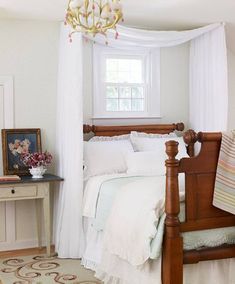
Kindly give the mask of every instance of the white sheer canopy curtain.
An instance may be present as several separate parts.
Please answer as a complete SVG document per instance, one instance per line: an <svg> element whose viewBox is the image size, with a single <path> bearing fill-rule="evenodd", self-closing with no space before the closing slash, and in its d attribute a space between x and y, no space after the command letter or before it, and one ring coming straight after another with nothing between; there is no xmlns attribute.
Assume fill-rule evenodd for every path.
<svg viewBox="0 0 235 284"><path fill-rule="evenodd" d="M69 43L68 39L69 29L62 24L61 29L58 82L58 106L57 129L58 174L65 179L57 197L55 207L56 226L55 235L56 247L59 257L76 258L82 257L84 242L82 223L83 175L82 171L83 155L83 139L82 126L83 122L82 109L83 92L82 87L83 78L82 43L82 35L78 33L73 36L73 44ZM152 49L175 46L191 40L190 53L190 120L190 126L196 130L213 131L222 131L227 129L227 107L228 101L227 74L227 60L224 24L218 23L194 30L175 32L177 31L150 31L127 28L122 26L118 26L119 39L115 40L112 32L108 32L108 41L110 47L122 49ZM104 44L104 37L98 35L89 39L100 44Z"/></svg>
<svg viewBox="0 0 235 284"><path fill-rule="evenodd" d="M83 186L83 132L82 128L83 124L83 114L82 107L83 103L82 84L82 66L82 38L81 34L74 35L73 44L69 43L68 37L69 29L61 24L60 44L59 51L58 85L57 122L57 140L58 174L65 179L58 190L58 195L56 198L56 221L55 240L56 250L60 258L78 258L82 256L83 247L84 243L82 227L82 208Z"/></svg>
<svg viewBox="0 0 235 284"><path fill-rule="evenodd" d="M190 127L196 131L227 131L228 101L228 86L227 63L227 53L225 36L224 25L220 25L218 28L192 40L190 44L190 83L189 81L190 89L190 98L189 119Z"/></svg>

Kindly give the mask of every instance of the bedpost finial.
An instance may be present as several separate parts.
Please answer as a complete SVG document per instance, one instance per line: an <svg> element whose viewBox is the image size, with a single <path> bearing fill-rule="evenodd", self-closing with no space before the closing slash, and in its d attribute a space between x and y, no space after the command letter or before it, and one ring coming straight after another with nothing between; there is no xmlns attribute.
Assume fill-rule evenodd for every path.
<svg viewBox="0 0 235 284"><path fill-rule="evenodd" d="M189 145L189 144L193 144L197 142L198 140L198 135L194 130L190 129L189 130L185 132L183 138L185 143Z"/></svg>
<svg viewBox="0 0 235 284"><path fill-rule="evenodd" d="M178 153L178 147L179 143L175 141L171 140L172 141L168 141L165 143L166 147L166 153L168 156L169 160L175 160L175 158Z"/></svg>
<svg viewBox="0 0 235 284"><path fill-rule="evenodd" d="M92 126L85 124L83 126L83 133L86 134L87 134L93 131L93 126Z"/></svg>
<svg viewBox="0 0 235 284"><path fill-rule="evenodd" d="M184 129L184 123L180 122L181 123L177 123L176 126L176 130L179 131L183 131Z"/></svg>

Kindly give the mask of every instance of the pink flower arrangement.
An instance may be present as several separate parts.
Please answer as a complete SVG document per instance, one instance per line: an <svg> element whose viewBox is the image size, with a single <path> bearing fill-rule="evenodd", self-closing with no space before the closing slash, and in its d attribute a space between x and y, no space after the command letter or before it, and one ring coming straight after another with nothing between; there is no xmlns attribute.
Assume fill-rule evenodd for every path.
<svg viewBox="0 0 235 284"><path fill-rule="evenodd" d="M28 153L22 154L21 157L22 162L28 167L33 167L33 168L42 166L46 166L50 164L52 160L52 156L49 152L45 151L47 152L39 153L41 152Z"/></svg>

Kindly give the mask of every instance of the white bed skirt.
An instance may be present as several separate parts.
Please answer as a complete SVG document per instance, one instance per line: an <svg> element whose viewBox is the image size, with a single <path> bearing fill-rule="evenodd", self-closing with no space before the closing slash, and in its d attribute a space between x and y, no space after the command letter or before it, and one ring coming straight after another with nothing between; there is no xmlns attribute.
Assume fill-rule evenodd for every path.
<svg viewBox="0 0 235 284"><path fill-rule="evenodd" d="M82 263L86 268L94 270L96 273L96 277L104 282L104 284L161 284L161 259L148 261L144 266L138 267L134 267L127 262L121 259L116 256L105 253L101 256L102 248L102 232L97 232L91 225L88 220L86 234L86 249L82 259ZM235 284L235 259L224 259L226 260L206 261L196 264L184 265L184 284L206 284L210 283L215 284Z"/></svg>

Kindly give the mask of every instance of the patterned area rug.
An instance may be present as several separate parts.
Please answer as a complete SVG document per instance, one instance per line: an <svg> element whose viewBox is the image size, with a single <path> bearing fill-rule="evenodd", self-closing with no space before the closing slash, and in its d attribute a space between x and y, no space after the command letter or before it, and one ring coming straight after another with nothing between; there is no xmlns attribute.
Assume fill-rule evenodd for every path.
<svg viewBox="0 0 235 284"><path fill-rule="evenodd" d="M0 259L0 284L50 284L54 283L67 284L102 284L93 275L92 271L90 271L82 267L79 260L67 259L59 259L56 257L51 257L49 258L42 255L38 256L29 256L6 259Z"/></svg>

